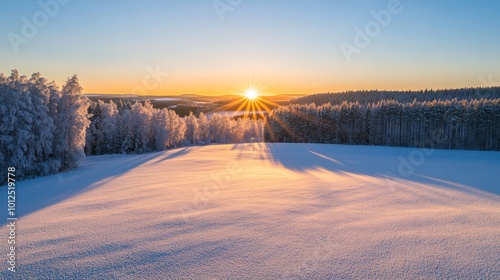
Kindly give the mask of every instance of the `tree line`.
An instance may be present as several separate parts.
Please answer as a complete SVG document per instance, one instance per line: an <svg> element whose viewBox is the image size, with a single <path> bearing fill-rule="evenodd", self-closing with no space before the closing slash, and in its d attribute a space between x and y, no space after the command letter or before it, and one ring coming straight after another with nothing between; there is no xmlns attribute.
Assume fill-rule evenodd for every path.
<svg viewBox="0 0 500 280"><path fill-rule="evenodd" d="M363 105L367 105L371 103L376 103L382 100L394 100L403 103L412 103L414 100L419 102L439 100L443 101L455 99L462 100L496 99L500 98L500 87L480 87L476 88L447 89L437 90L403 91L387 91L371 90L349 91L338 93L324 93L314 94L290 100L289 104L300 104L305 105L313 103L317 105L321 105L329 103L333 105L340 105L343 101L356 102Z"/></svg>
<svg viewBox="0 0 500 280"><path fill-rule="evenodd" d="M93 102L83 95L77 76L70 77L61 88L36 73L28 77L14 69L9 76L0 73L0 166L4 170L11 166L16 167L16 175L18 179L61 172L76 167L79 161L87 155L94 155L120 153L143 153L188 145L218 143L233 143L263 141L263 121L244 118L236 120L226 115L214 114L209 118L202 113L197 117L192 114L181 119L173 110L153 108L149 101L123 104L105 103L101 101ZM6 183L6 176L0 176L0 184Z"/></svg>
<svg viewBox="0 0 500 280"><path fill-rule="evenodd" d="M500 150L500 98L495 99L465 99L439 100L405 103L393 100L384 100L364 105L357 102L344 101L340 104L334 105L328 103L318 106L314 103L306 105L293 104L276 108L270 115L265 126L264 139L269 142L293 142L377 145L411 147L454 149L493 150Z"/></svg>
<svg viewBox="0 0 500 280"><path fill-rule="evenodd" d="M197 117L192 113L185 117L180 117L175 111L164 108L160 110L153 107L150 101L116 104L112 100L108 103L99 100L91 105L89 112L91 122L86 134L86 140L85 151L87 155L95 155L119 153L141 153L164 150L170 148L200 144L256 142L263 141L263 121L246 118L232 119L229 115L213 114L208 118L203 112Z"/></svg>
<svg viewBox="0 0 500 280"><path fill-rule="evenodd" d="M181 117L172 110L154 108L149 101L131 103L93 102L84 96L76 75L69 78L61 88L36 73L28 77L13 70L9 76L0 73L0 165L5 171L8 166L16 167L16 177L23 178L56 173L76 167L78 162L87 155L95 155L121 153L142 153L184 146L213 143L272 142L303 142L378 145L454 149L500 150L500 88L484 88L420 92L373 92L365 91L354 93L313 95L292 101L298 103L314 100L312 104L292 104L275 108L265 120L256 120L245 118L234 119L227 115L213 114L210 118L204 114ZM0 183L5 183L6 176L0 176ZM442 99L426 100L437 95ZM373 102L374 98L390 98ZM452 94L462 98L451 98ZM338 103L322 102L333 100Z"/></svg>

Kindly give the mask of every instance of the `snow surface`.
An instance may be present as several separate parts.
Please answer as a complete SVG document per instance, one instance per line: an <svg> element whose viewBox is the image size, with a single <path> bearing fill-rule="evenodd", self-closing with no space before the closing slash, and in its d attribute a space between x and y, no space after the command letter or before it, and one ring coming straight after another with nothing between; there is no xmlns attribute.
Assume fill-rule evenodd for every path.
<svg viewBox="0 0 500 280"><path fill-rule="evenodd" d="M405 148L301 144L257 144L192 147L141 155L119 155L88 157L78 169L60 175L27 180L18 184L18 272L14 274L4 269L0 274L0 279L340 279L347 278L370 279L440 279L444 278L477 279L500 279L500 152L428 150ZM4 221L0 236L8 236ZM4 186L0 198L4 203L7 199Z"/></svg>

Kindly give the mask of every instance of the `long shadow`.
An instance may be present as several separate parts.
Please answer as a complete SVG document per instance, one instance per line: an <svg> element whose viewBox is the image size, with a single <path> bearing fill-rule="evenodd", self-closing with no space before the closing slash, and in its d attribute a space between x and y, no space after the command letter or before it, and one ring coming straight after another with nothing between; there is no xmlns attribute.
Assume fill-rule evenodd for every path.
<svg viewBox="0 0 500 280"><path fill-rule="evenodd" d="M116 155L88 157L81 163L79 167L73 170L58 174L17 182L16 189L16 207L15 216L19 218L89 191L97 188L113 179L118 177L143 164L158 158L165 160L187 153L190 149L181 149L164 152L158 152L139 155ZM0 201L7 202L7 192L4 187L0 194ZM5 218L0 221L0 225L6 224L7 212L6 210L3 215Z"/></svg>
<svg viewBox="0 0 500 280"><path fill-rule="evenodd" d="M266 149L266 144L261 142L256 142L258 143L244 143L234 144L232 148L230 149L233 151L237 150L239 153L237 158L239 159L243 158L246 152L250 152L254 153L255 152L259 152ZM261 155L261 159L265 159L265 157Z"/></svg>
<svg viewBox="0 0 500 280"><path fill-rule="evenodd" d="M194 150L199 147L190 146L192 147L186 147L178 149L172 152L167 154L166 156L159 160L159 162L160 162L172 159L186 154Z"/></svg>
<svg viewBox="0 0 500 280"><path fill-rule="evenodd" d="M500 152L463 151L453 150L439 150L425 151L414 148L407 148L372 146L331 145L327 144L277 144L267 143L266 151L273 162L294 171L301 172L322 169L338 174L358 174L371 176L400 182L409 181L435 185L488 197L500 198Z"/></svg>

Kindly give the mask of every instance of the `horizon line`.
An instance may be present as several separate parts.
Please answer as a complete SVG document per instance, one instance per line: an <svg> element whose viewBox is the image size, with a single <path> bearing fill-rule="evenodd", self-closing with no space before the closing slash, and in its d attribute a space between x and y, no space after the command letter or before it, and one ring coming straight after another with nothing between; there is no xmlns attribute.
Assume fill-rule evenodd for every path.
<svg viewBox="0 0 500 280"><path fill-rule="evenodd" d="M333 91L318 92L308 93L289 93L267 94L259 94L259 96L269 96L273 97L278 96L302 96L320 94L338 94L354 92L375 92L379 91L394 92L409 92L432 91L459 90L466 89L474 89L495 88L499 88L500 85L495 85L491 86L478 86L446 88L431 88L409 89L404 90L390 89L359 89L355 90ZM91 93L81 93L84 95L118 95L122 96L129 95L127 96L148 97L174 97L187 96L210 97L240 96L242 96L245 94L205 94L193 93L171 94L165 94L157 95L159 94L144 95L132 93L99 93L93 92Z"/></svg>

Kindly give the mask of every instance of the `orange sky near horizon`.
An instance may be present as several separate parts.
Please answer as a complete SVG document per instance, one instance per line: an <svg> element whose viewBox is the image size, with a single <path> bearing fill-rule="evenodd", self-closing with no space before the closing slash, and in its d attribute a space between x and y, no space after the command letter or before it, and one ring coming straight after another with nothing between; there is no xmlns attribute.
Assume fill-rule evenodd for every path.
<svg viewBox="0 0 500 280"><path fill-rule="evenodd" d="M436 79L423 83L408 81L403 79L398 81L368 80L361 82L348 80L327 82L314 79L288 79L284 77L273 79L269 77L265 80L252 81L248 79L242 79L242 81L228 80L220 78L179 77L171 76L159 81L147 78L122 80L101 82L87 82L84 75L79 75L80 81L86 94L131 94L157 96L173 96L185 94L195 94L211 96L230 95L243 95L247 89L255 89L261 95L300 94L304 95L317 93L350 91L351 90L414 90L471 87L481 86L479 79L469 79L463 78L451 79L446 82Z"/></svg>

